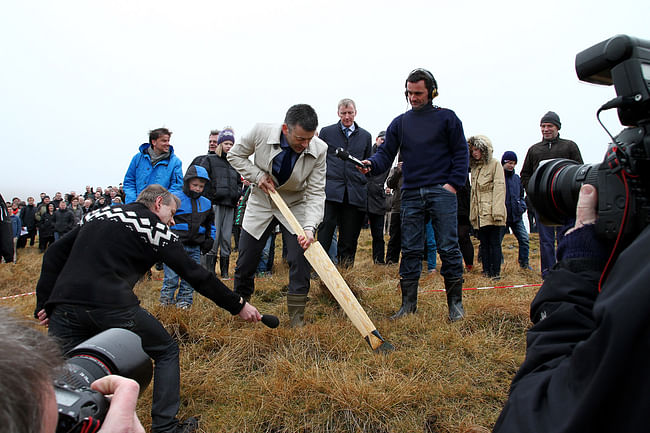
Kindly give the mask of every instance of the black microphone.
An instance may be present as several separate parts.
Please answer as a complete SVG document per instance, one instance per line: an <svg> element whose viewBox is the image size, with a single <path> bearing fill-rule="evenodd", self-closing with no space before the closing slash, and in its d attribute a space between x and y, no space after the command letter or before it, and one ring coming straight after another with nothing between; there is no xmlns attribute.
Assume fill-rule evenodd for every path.
<svg viewBox="0 0 650 433"><path fill-rule="evenodd" d="M362 168L366 168L366 165L360 161L360 160L349 154L350 153L342 148L337 148L335 151L335 155L340 159L349 161Z"/></svg>
<svg viewBox="0 0 650 433"><path fill-rule="evenodd" d="M265 314L264 316L263 314L261 320L267 327L272 328L277 328L279 325L279 320L277 316Z"/></svg>

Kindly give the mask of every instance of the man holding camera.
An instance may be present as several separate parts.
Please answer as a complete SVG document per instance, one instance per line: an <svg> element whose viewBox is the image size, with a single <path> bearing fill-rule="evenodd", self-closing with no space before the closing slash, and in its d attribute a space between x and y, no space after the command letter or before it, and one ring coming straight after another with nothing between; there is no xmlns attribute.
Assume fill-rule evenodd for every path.
<svg viewBox="0 0 650 433"><path fill-rule="evenodd" d="M642 263L650 246L650 228L646 227L618 257L603 283L599 285L610 251L597 236L595 231L597 192L592 185L583 185L578 202L575 226L561 240L558 249L559 264L549 273L531 306L531 319L535 325L528 330L526 358L512 382L509 398L494 428L494 432L631 432L646 431L650 401L647 397L650 381L647 372L647 360L650 353L650 339L647 313L650 306L650 292L646 289L650 277L650 267Z"/></svg>
<svg viewBox="0 0 650 433"><path fill-rule="evenodd" d="M580 187L573 227L565 233L558 246L558 263L548 273L543 285L531 304L530 315L533 325L527 332L526 358L512 382L508 400L494 427L494 432L636 432L648 430L650 376L647 372L647 360L650 353L650 327L648 321L650 267L647 263L647 252L650 248L649 206L650 194L649 148L650 126L650 87L647 80L647 67L650 63L650 41L618 35L579 53L574 64L579 80L604 85L615 85L617 96L597 110L617 108L620 122L629 127L613 138L602 164L569 167L562 161L550 162L542 168L541 181L531 185L531 198L549 221L562 215L571 215L573 204L552 199ZM565 171L569 173L563 181L559 179Z"/></svg>
<svg viewBox="0 0 650 433"><path fill-rule="evenodd" d="M43 325L49 324L49 335L59 338L64 352L102 331L111 328L129 329L141 337L143 350L155 361L152 413L152 433L187 432L196 430L198 421L193 417L180 424L176 417L180 404L179 346L156 318L139 306L139 300L133 292L134 285L155 262L162 261L200 293L231 313L251 322L259 321L262 317L256 309L231 291L212 273L206 270L187 255L179 238L170 229L180 200L161 185L150 185L141 192L135 203L103 208L87 214L80 225L53 245L44 257L40 279L36 287L37 303L35 315Z"/></svg>
<svg viewBox="0 0 650 433"><path fill-rule="evenodd" d="M13 315L11 310L0 308L0 341L3 347L3 354L0 358L0 421L4 431L15 433L53 433L57 430L58 412L53 382L61 372L60 368L63 363L56 340L47 337ZM98 433L145 433L135 411L139 390L137 381L114 375L101 377L91 384L92 389L106 395L112 395L111 403Z"/></svg>
<svg viewBox="0 0 650 433"><path fill-rule="evenodd" d="M559 133L561 126L560 118L555 112L549 111L541 118L540 125L543 140L529 148L520 173L522 184L528 193L530 193L528 186L529 180L542 161L558 158L566 158L581 164L583 163L580 151L576 143L570 140L560 138ZM543 279L556 262L556 239L559 243L560 235L569 227L556 227L544 225L536 214L537 219L540 245L541 273Z"/></svg>

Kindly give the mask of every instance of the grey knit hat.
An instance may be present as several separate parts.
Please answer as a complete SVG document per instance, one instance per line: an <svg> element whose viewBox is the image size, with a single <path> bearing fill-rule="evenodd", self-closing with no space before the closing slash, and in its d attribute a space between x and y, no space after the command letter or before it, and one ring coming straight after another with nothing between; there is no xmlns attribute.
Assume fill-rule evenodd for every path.
<svg viewBox="0 0 650 433"><path fill-rule="evenodd" d="M554 112L552 111L548 111L542 118L540 122L540 126L543 123L549 123L554 124L559 129L557 130L561 129L561 124L559 116Z"/></svg>

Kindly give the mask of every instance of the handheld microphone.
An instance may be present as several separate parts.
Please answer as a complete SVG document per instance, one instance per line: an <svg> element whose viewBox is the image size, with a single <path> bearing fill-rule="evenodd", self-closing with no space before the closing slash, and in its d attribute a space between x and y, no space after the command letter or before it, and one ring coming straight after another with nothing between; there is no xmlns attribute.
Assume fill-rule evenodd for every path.
<svg viewBox="0 0 650 433"><path fill-rule="evenodd" d="M279 325L279 320L277 316L265 314L266 315L262 315L262 319L261 320L263 324L270 328L277 328Z"/></svg>
<svg viewBox="0 0 650 433"><path fill-rule="evenodd" d="M335 154L338 158L351 162L356 165L362 168L366 168L366 165L360 161L360 160L349 154L350 153L342 148L338 148L335 150Z"/></svg>

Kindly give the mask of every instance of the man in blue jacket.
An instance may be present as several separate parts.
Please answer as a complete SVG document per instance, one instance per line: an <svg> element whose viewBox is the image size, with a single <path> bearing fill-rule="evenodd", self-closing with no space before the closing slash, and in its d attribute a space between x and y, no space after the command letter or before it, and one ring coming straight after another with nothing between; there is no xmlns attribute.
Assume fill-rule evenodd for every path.
<svg viewBox="0 0 650 433"><path fill-rule="evenodd" d="M339 159L336 155L336 149L341 148L347 151L350 155L360 159L368 158L372 152L372 141L371 134L359 126L354 120L357 113L354 101L350 99L342 99L338 105L339 122L321 129L319 137L328 144L326 182L326 197L324 217L318 231L318 239L325 251L329 251L330 246L336 227L339 229L337 251L338 261L344 267L353 267L359 235L363 222L367 201L366 177L358 171L352 163Z"/></svg>
<svg viewBox="0 0 650 433"><path fill-rule="evenodd" d="M393 318L416 312L418 283L421 274L425 212L430 213L442 264L440 273L444 278L450 321L455 321L465 317L462 302L463 261L458 242L457 227L457 204L456 191L465 184L469 162L468 147L461 122L453 111L432 105L432 100L438 95L437 84L432 74L425 69L416 69L407 76L405 96L412 109L394 119L388 127L385 142L372 157L364 161L368 166L362 172L382 173L390 167L399 151L403 159L402 174L403 178L401 210L402 259L400 263L400 285L402 292L402 306Z"/></svg>
<svg viewBox="0 0 650 433"><path fill-rule="evenodd" d="M125 203L134 202L140 193L148 186L154 184L159 184L175 194L180 193L183 187L183 176L181 160L174 153L173 148L170 144L171 131L166 128L157 128L149 132L149 142L141 145L138 152L132 159L124 178L123 187L126 196Z"/></svg>

